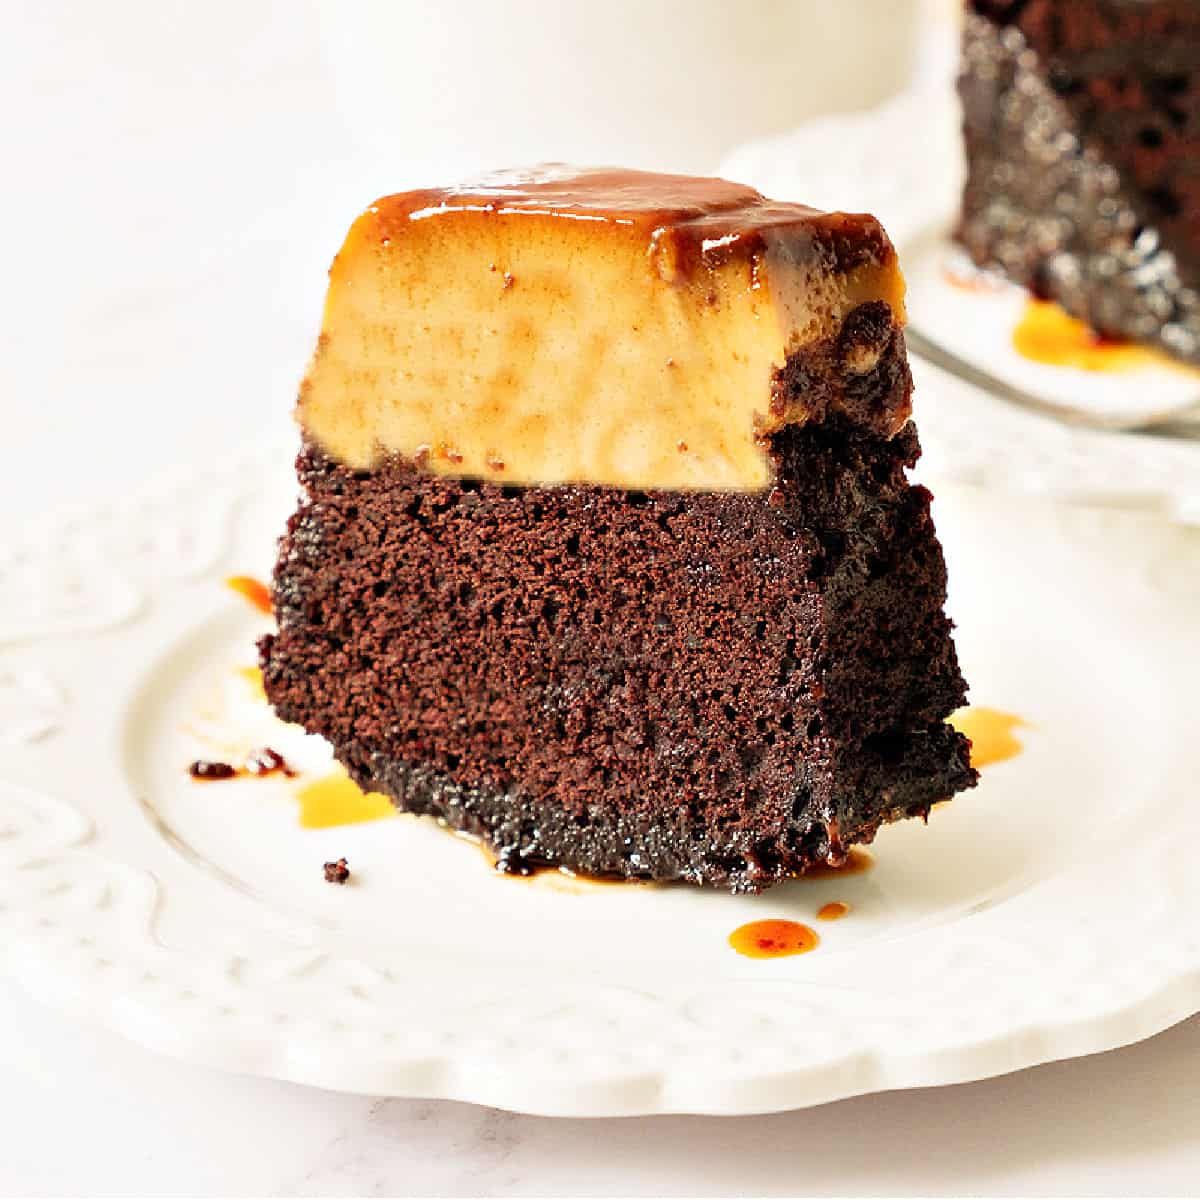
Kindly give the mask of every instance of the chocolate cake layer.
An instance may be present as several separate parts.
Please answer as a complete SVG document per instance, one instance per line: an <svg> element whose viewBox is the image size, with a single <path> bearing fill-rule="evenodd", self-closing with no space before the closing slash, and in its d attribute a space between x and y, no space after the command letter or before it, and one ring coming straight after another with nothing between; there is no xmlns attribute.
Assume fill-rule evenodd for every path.
<svg viewBox="0 0 1200 1200"><path fill-rule="evenodd" d="M847 347L883 317L869 308L836 337L791 355L775 386L820 407L821 396L854 400L825 405L822 418L772 434L766 444L775 480L770 492L639 491L591 485L513 487L490 481L443 478L398 455L362 471L339 464L309 443L297 461L305 497L283 541L273 586L280 630L260 647L266 692L281 716L327 738L357 783L484 838L510 870L543 861L585 872L688 881L753 892L872 839L881 822L919 814L974 782L965 739L944 723L966 695L944 613L945 569L929 515L929 494L905 480L919 449L911 425L890 440L845 414L878 411L909 391L902 336L893 326L861 373L846 370Z"/></svg>
<svg viewBox="0 0 1200 1200"><path fill-rule="evenodd" d="M1200 4L1191 0L969 0L960 87L964 107L968 171L960 236L977 263L1002 268L1011 278L1052 299L1102 333L1153 344L1186 361L1200 364Z"/></svg>

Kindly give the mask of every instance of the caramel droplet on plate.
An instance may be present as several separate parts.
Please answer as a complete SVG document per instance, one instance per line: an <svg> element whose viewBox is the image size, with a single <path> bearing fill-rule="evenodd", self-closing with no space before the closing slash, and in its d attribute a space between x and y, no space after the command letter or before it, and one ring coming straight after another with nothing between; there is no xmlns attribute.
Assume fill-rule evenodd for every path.
<svg viewBox="0 0 1200 1200"><path fill-rule="evenodd" d="M1016 757L1021 751L1024 745L1015 735L1014 730L1028 726L1023 719L1013 714L989 708L972 706L961 709L950 716L949 723L971 741L971 765L977 769Z"/></svg>
<svg viewBox="0 0 1200 1200"><path fill-rule="evenodd" d="M729 944L738 954L753 958L773 958L797 955L813 950L820 942L819 936L810 927L794 921L781 919L768 919L748 923L739 927L729 935Z"/></svg>
<svg viewBox="0 0 1200 1200"><path fill-rule="evenodd" d="M261 612L267 615L271 615L273 610L270 592L267 586L254 577L239 575L226 578L226 585L244 598Z"/></svg>
<svg viewBox="0 0 1200 1200"><path fill-rule="evenodd" d="M255 699L266 702L266 698L261 669L254 666L244 666L237 668L237 674L244 679L252 692Z"/></svg>
<svg viewBox="0 0 1200 1200"><path fill-rule="evenodd" d="M1012 336L1013 348L1026 359L1047 365L1065 367L1092 372L1120 372L1156 365L1175 365L1164 356L1131 342L1106 337L1072 316L1052 301L1029 299Z"/></svg>
<svg viewBox="0 0 1200 1200"><path fill-rule="evenodd" d="M295 792L300 804L300 825L304 828L314 829L366 822L396 816L396 811L388 797L378 793L366 793L344 774L334 773L298 787Z"/></svg>

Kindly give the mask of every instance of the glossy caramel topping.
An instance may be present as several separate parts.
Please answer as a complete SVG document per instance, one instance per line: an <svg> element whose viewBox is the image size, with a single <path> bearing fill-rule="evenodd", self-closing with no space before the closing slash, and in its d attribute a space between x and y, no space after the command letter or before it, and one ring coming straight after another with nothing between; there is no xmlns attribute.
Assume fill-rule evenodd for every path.
<svg viewBox="0 0 1200 1200"><path fill-rule="evenodd" d="M873 218L821 212L804 204L770 201L751 187L718 178L653 173L617 168L580 169L553 164L527 171L499 171L476 182L453 188L415 191L384 198L372 207L381 228L398 223L457 215L466 211L614 225L636 230L657 263L660 274L675 275L681 270L701 268L704 259L762 249L773 235L793 239L792 252L798 257L817 253L815 242L823 230L847 235L842 243L831 245L833 265L844 272L869 261L879 263L893 254L885 234Z"/></svg>
<svg viewBox="0 0 1200 1200"><path fill-rule="evenodd" d="M550 168L503 173L463 188L405 193L380 200L357 220L332 267L321 340L300 396L299 418L308 435L339 461L363 468L392 452L419 460L431 471L517 483L589 482L631 487L762 488L770 481L760 435L807 419L803 397L772 405L772 383L790 351L836 333L848 311L879 299L902 321L903 285L891 245L873 217L820 213L805 206L770 202L751 189L721 180L620 171ZM854 362L846 368L857 374L872 369L874 361ZM907 418L905 413L888 414L889 433Z"/></svg>

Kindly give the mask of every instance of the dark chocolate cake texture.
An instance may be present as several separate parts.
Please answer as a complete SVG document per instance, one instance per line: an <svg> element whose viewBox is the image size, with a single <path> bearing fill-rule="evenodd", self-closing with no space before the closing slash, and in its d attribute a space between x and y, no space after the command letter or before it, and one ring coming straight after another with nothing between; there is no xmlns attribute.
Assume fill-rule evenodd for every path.
<svg viewBox="0 0 1200 1200"><path fill-rule="evenodd" d="M552 864L587 873L698 883L751 893L872 840L881 823L919 815L975 782L965 739L945 722L966 696L944 608L946 574L925 491L905 478L919 453L903 339L903 286L890 242L874 219L770 203L751 190L716 180L552 168L446 192L411 193L379 201L357 222L333 267L322 336L300 398L302 500L283 537L273 585L279 629L260 646L265 688L279 715L327 738L356 783L485 840L507 871Z"/></svg>
<svg viewBox="0 0 1200 1200"><path fill-rule="evenodd" d="M996 267L1106 335L1150 344L1186 362L1200 365L1200 0L968 0L959 88L963 100L968 171L959 237L978 265Z"/></svg>

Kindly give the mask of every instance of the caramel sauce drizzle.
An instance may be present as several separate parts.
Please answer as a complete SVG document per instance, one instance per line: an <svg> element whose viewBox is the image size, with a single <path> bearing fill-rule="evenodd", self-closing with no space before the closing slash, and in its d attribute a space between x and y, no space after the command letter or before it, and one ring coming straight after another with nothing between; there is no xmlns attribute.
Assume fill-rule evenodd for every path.
<svg viewBox="0 0 1200 1200"><path fill-rule="evenodd" d="M255 699L265 703L267 699L265 691L261 669L254 666L243 666L236 669L238 676L245 680Z"/></svg>
<svg viewBox="0 0 1200 1200"><path fill-rule="evenodd" d="M1030 298L1012 335L1013 348L1023 357L1039 363L1093 372L1122 372L1155 365L1178 366L1164 355L1131 342L1107 337L1070 315L1053 301Z"/></svg>
<svg viewBox="0 0 1200 1200"><path fill-rule="evenodd" d="M824 921L831 921L838 920L846 916L850 911L850 907L847 903L840 901L832 901L823 905L817 912L817 918Z"/></svg>
<svg viewBox="0 0 1200 1200"><path fill-rule="evenodd" d="M273 607L269 588L259 580L251 576L235 575L226 579L226 586L246 599L252 606L265 615L272 615Z"/></svg>
<svg viewBox="0 0 1200 1200"><path fill-rule="evenodd" d="M847 851L845 860L841 865L833 866L825 862L819 862L807 868L797 878L805 880L810 879L839 877L860 874L870 870L876 864L873 855L868 851L859 847L852 847Z"/></svg>
<svg viewBox="0 0 1200 1200"><path fill-rule="evenodd" d="M342 772L334 772L295 788L295 795L299 803L299 823L303 829L320 829L367 822L396 816L396 810L390 800L383 794L365 792Z"/></svg>
<svg viewBox="0 0 1200 1200"><path fill-rule="evenodd" d="M477 835L463 830L453 830L453 835L476 849L484 858L496 876L505 880L533 883L568 894L582 894L595 888L618 886L655 886L652 880L625 877L617 874L605 875L592 875L575 871L568 867L534 862L500 860L488 844Z"/></svg>
<svg viewBox="0 0 1200 1200"><path fill-rule="evenodd" d="M1028 727L1023 719L1013 714L991 708L970 706L959 710L949 717L949 723L971 741L970 761L973 768L980 769L1015 757L1023 750L1023 744L1015 734L1015 730Z"/></svg>
<svg viewBox="0 0 1200 1200"><path fill-rule="evenodd" d="M242 766L238 767L220 760L197 760L188 765L188 774L195 780L203 782L215 782L248 776L261 777L280 774L292 779L296 774L281 754L269 747L262 747L248 754Z"/></svg>

